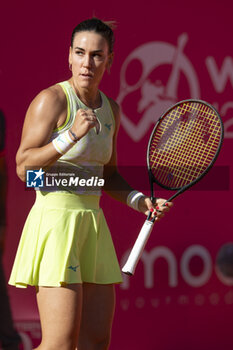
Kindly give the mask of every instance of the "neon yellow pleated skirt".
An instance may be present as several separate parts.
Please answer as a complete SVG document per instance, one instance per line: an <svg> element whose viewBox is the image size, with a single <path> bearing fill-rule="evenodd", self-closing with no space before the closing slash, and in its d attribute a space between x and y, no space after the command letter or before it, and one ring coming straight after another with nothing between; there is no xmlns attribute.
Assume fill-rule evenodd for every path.
<svg viewBox="0 0 233 350"><path fill-rule="evenodd" d="M99 206L99 196L82 195L60 192L48 193L37 191L37 198L29 214L24 227L18 248L10 278L9 284L24 288L28 285L37 286L61 286L65 284L69 284L87 282L91 283L104 284L118 283L122 282L122 277L111 236L102 210Z"/></svg>

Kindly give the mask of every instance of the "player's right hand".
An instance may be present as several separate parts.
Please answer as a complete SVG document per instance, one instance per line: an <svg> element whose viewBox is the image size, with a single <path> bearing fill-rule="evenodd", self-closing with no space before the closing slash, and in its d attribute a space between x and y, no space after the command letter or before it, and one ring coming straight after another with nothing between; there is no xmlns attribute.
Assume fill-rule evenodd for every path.
<svg viewBox="0 0 233 350"><path fill-rule="evenodd" d="M71 131L76 135L78 139L80 139L87 134L90 129L94 127L98 128L99 124L99 123L93 110L89 109L78 109L73 126L71 127Z"/></svg>

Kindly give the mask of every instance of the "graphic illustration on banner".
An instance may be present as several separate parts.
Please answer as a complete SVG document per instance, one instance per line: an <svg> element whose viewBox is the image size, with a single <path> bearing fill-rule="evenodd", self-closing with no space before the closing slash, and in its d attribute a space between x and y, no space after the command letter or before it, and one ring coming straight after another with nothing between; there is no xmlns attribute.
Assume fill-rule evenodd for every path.
<svg viewBox="0 0 233 350"><path fill-rule="evenodd" d="M154 125L156 121L169 107L180 99L178 91L181 73L186 78L188 91L186 98L192 97L198 99L200 96L200 91L198 79L194 69L190 61L185 55L183 51L188 39L188 35L185 32L178 37L177 47L165 42L152 42L144 44L133 51L126 59L121 69L120 80L120 92L117 101L121 106L126 98L131 94L139 90L141 97L138 101L137 106L137 111L141 116L140 120L136 125L122 107L122 125L130 137L137 142L147 133L151 125ZM153 80L153 74L155 70L164 67L168 67L168 74L167 79L162 82L157 76ZM141 70L141 74L137 81L132 84L129 83L132 77L130 74L130 67L137 65L137 71ZM135 76L135 68L133 73Z"/></svg>

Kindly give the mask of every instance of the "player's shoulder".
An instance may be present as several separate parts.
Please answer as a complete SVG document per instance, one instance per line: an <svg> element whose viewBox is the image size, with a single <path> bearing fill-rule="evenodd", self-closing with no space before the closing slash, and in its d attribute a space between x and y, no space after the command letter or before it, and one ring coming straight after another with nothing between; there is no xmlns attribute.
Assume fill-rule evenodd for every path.
<svg viewBox="0 0 233 350"><path fill-rule="evenodd" d="M67 105L66 97L62 89L59 85L54 85L42 90L33 100L30 105L28 109L27 114L30 118L35 117L57 121L60 116L66 111Z"/></svg>
<svg viewBox="0 0 233 350"><path fill-rule="evenodd" d="M109 102L115 119L115 121L117 124L120 123L120 107L116 101L111 98L108 97Z"/></svg>
<svg viewBox="0 0 233 350"><path fill-rule="evenodd" d="M111 106L112 110L113 110L114 114L120 114L120 107L118 103L116 101L109 97L107 97Z"/></svg>
<svg viewBox="0 0 233 350"><path fill-rule="evenodd" d="M58 84L54 85L42 90L36 97L33 101L33 103L40 104L48 104L53 105L57 108L62 107L66 102L66 97L62 89Z"/></svg>

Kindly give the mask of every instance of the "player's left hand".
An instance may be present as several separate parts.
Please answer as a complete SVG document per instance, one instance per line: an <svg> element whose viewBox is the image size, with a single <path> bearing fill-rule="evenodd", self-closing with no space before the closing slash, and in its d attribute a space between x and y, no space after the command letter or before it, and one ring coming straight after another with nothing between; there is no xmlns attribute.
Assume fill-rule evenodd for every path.
<svg viewBox="0 0 233 350"><path fill-rule="evenodd" d="M163 216L164 218L165 213L168 212L173 205L173 203L171 202L166 202L166 199L160 198L156 198L155 202L153 204L149 197L144 196L140 198L138 204L139 210L146 215L148 215L153 209L152 217L155 217L156 215L156 219L154 220L159 221ZM165 205L163 204L166 203Z"/></svg>

